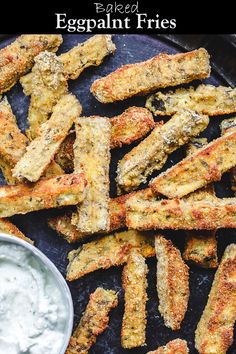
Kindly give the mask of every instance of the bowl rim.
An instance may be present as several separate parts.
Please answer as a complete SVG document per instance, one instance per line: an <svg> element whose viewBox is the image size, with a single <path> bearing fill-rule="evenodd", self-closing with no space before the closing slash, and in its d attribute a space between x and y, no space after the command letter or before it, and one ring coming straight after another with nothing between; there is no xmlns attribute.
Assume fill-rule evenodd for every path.
<svg viewBox="0 0 236 354"><path fill-rule="evenodd" d="M1 232L0 233L0 241L9 242L13 244L17 244L25 248L31 252L40 262L44 264L44 265L52 274L54 279L58 285L58 286L61 291L64 298L67 303L68 309L68 320L66 320L66 330L64 334L64 339L63 344L58 354L65 354L66 349L67 349L72 332L73 327L74 311L72 296L68 285L66 281L63 276L53 262L41 251L36 247L28 242L13 235Z"/></svg>

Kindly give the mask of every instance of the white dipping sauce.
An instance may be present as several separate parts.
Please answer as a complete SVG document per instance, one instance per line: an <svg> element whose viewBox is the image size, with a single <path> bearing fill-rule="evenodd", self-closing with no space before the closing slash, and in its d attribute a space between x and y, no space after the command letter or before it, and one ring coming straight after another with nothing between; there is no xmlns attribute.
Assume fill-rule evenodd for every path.
<svg viewBox="0 0 236 354"><path fill-rule="evenodd" d="M0 244L0 354L58 354L64 341L64 334L66 326L67 314L67 308L61 292L52 274L31 252L19 245L1 241Z"/></svg>

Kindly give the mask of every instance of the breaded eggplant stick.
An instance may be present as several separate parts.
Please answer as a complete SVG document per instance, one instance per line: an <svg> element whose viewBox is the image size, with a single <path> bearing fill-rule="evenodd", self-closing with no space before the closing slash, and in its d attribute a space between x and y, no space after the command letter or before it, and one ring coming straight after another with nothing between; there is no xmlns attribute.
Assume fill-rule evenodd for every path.
<svg viewBox="0 0 236 354"><path fill-rule="evenodd" d="M204 268L216 268L218 265L217 249L216 230L198 230L196 231L190 231L186 232L185 247L183 254L183 259ZM187 197L188 200L202 200L207 199L211 196L215 196L214 187L212 183L211 185L205 187L194 192ZM207 144L207 139L202 138L193 140L189 145L187 151L189 155L197 150Z"/></svg>
<svg viewBox="0 0 236 354"><path fill-rule="evenodd" d="M15 184L20 182L12 175L12 170L18 161L19 161L26 151L28 140L24 134L20 130L17 125L16 119L8 102L5 96L0 102L0 167L2 170L4 177L8 184ZM48 178L57 175L65 174L62 168L53 161L52 161L45 172L44 177Z"/></svg>
<svg viewBox="0 0 236 354"><path fill-rule="evenodd" d="M33 140L38 134L38 129L43 123L47 121L52 113L54 107L62 96L68 92L67 78L65 74L63 65L55 54L45 51L39 54L35 59L35 64L32 70L31 97L28 115L29 124L30 126L26 133L30 140ZM24 84L25 76L20 81L24 90ZM27 94L27 89L25 93Z"/></svg>
<svg viewBox="0 0 236 354"><path fill-rule="evenodd" d="M76 97L68 93L61 98L53 109L53 112L49 120L42 125L40 129L40 135L34 140L30 144L27 148L25 153L13 169L13 176L19 179L25 178L30 181L33 182L37 181L42 175L54 157L59 148L60 145L65 138L69 130L76 119L80 114L82 109L80 104Z"/></svg>
<svg viewBox="0 0 236 354"><path fill-rule="evenodd" d="M102 333L106 329L108 325L109 319L108 315L112 308L116 307L118 304L118 294L114 291L110 290L106 290L102 288L97 288L90 296L89 302L83 314L79 324L75 330L70 340L70 342L66 351L66 354L87 354L92 345L96 342L97 336Z"/></svg>
<svg viewBox="0 0 236 354"><path fill-rule="evenodd" d="M26 185L28 184L19 184L15 186L0 186L0 218L7 217L17 214L26 214L26 213L38 210L52 208L69 205L75 205L79 203L84 199L86 183L84 175L82 174L70 174L42 180L34 184Z"/></svg>
<svg viewBox="0 0 236 354"><path fill-rule="evenodd" d="M221 122L221 131L222 135L229 131L231 129L232 129L236 128L236 117L234 117L226 119ZM230 172L231 178L231 187L234 194L236 197L236 167L233 167Z"/></svg>
<svg viewBox="0 0 236 354"><path fill-rule="evenodd" d="M155 256L154 242L153 237L147 234L138 232L134 230L127 230L129 231L120 232L98 238L88 243L84 244L76 250L70 252L68 256L69 262L67 270L67 280L72 281L80 278L85 275L100 269L107 269L113 266L119 266L127 262L129 254L132 249L138 249L141 255L145 258L147 258Z"/></svg>
<svg viewBox="0 0 236 354"><path fill-rule="evenodd" d="M72 217L72 224L76 225L77 229L84 233L95 233L103 231L107 231L110 229L109 206L109 175L110 153L110 140L111 128L109 120L100 117L96 118L81 117L76 120L75 128L76 130L76 138L74 146L74 153L75 157L74 161L75 167L75 172L84 171L86 179L88 183L84 201L78 206L77 211Z"/></svg>
<svg viewBox="0 0 236 354"><path fill-rule="evenodd" d="M77 45L67 52L60 55L59 58L63 64L66 72L70 79L77 79L81 73L85 68L92 66L99 66L104 60L107 56L114 53L116 49L115 45L112 41L112 35L95 35L90 38L86 41Z"/></svg>
<svg viewBox="0 0 236 354"><path fill-rule="evenodd" d="M126 227L126 208L125 206L126 200L130 198L134 193L144 200L149 200L154 197L149 187L140 191L128 194L114 198L109 200L109 207L110 229L106 232L110 233L114 231ZM71 213L67 213L67 214L56 216L49 219L48 224L54 230L65 238L69 243L78 242L82 241L92 235L89 233L83 233L77 230L76 226L71 224Z"/></svg>
<svg viewBox="0 0 236 354"><path fill-rule="evenodd" d="M187 343L185 340L179 339L178 338L169 342L164 346L160 347L156 350L148 352L147 354L188 354L189 352L188 348Z"/></svg>
<svg viewBox="0 0 236 354"><path fill-rule="evenodd" d="M162 53L144 62L133 64L125 65L106 76L97 80L92 84L91 89L92 94L102 103L109 103L126 99L135 95L146 94L160 88L177 85L190 82L196 79L204 79L210 75L209 53L203 48L190 52L171 55Z"/></svg>
<svg viewBox="0 0 236 354"><path fill-rule="evenodd" d="M117 116L112 118L108 118L111 124L111 135L110 148L112 149L120 147L124 145L128 145L146 136L148 132L154 128L155 124L151 113L147 109L140 107L130 107L121 114ZM55 158L58 164L67 172L72 172L74 168L74 161L73 145L75 140L75 136L74 132L71 132L64 141L61 146Z"/></svg>
<svg viewBox="0 0 236 354"><path fill-rule="evenodd" d="M32 244L34 243L32 240L27 237L13 224L8 220L3 218L0 218L0 232L17 237ZM0 238L1 240L1 236Z"/></svg>
<svg viewBox="0 0 236 354"><path fill-rule="evenodd" d="M145 344L146 336L146 326L147 320L146 305L148 297L147 296L147 275L148 269L145 263L145 259L137 249L132 249L128 257L127 263L124 267L122 274L122 286L124 290L124 295L125 305L121 333L121 344L123 348L129 349L141 346Z"/></svg>
<svg viewBox="0 0 236 354"><path fill-rule="evenodd" d="M206 128L209 122L208 116L201 115L192 111L184 110L177 113L166 123L164 125L156 126L150 135L123 157L119 162L117 170L117 178L118 188L128 192L137 188L142 182L146 182L148 176L155 171L161 169L167 160L169 154L176 150L181 146L189 142L192 138L196 136Z"/></svg>
<svg viewBox="0 0 236 354"><path fill-rule="evenodd" d="M159 301L159 310L164 319L165 325L173 330L178 330L180 327L186 313L188 304L189 294L189 269L182 259L179 250L173 246L172 242L159 235L155 237L155 247L157 259L157 290Z"/></svg>
<svg viewBox="0 0 236 354"><path fill-rule="evenodd" d="M82 72L88 67L93 66L98 66L102 63L106 56L114 53L116 49L115 45L112 41L112 35L95 35L90 38L86 41L77 45L68 51L57 57L64 66L64 71L66 75L69 79L77 79ZM33 75L30 73L21 78L21 83L24 87L24 91L26 95L31 95L32 91Z"/></svg>
<svg viewBox="0 0 236 354"><path fill-rule="evenodd" d="M210 230L222 228L236 228L236 198L227 198L223 199L212 197L212 199L196 201L178 199L154 201L142 201L135 197L129 199L126 203L126 223L128 228L140 230L165 229L202 230Z"/></svg>
<svg viewBox="0 0 236 354"><path fill-rule="evenodd" d="M208 301L197 327L195 334L195 344L196 348L200 354L225 354L233 341L233 335L234 325L236 318L236 244L232 244L227 247L225 251L218 269L217 269L210 293L208 299Z"/></svg>
<svg viewBox="0 0 236 354"><path fill-rule="evenodd" d="M152 180L149 186L153 189L153 193L162 194L170 198L180 198L212 182L220 180L223 173L227 171L236 165L236 127L224 135L198 150L190 156L187 157Z"/></svg>
<svg viewBox="0 0 236 354"><path fill-rule="evenodd" d="M12 86L16 84L20 77L27 73L28 70L30 70L34 63L34 58L42 51L46 50L56 52L58 48L62 42L62 35L43 35L24 35L20 36L11 44L4 48L0 49L0 94L9 90Z"/></svg>
<svg viewBox="0 0 236 354"><path fill-rule="evenodd" d="M179 109L190 109L211 116L236 112L236 89L232 89L231 87L226 87L222 86L216 87L215 86L202 84L197 87L181 88L166 93L158 92L148 98L145 106L155 115L171 115L179 111Z"/></svg>

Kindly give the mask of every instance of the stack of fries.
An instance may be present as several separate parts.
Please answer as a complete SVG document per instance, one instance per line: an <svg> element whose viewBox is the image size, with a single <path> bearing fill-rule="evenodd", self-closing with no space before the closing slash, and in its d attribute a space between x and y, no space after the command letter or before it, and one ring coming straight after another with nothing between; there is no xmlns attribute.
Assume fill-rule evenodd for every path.
<svg viewBox="0 0 236 354"><path fill-rule="evenodd" d="M124 66L106 76L95 81L91 87L91 92L101 103L110 103L157 91L146 99L146 107L130 107L118 116L111 118L97 116L81 117L82 108L77 98L68 91L68 79L76 80L85 68L100 65L108 55L114 53L116 48L111 35L96 35L59 56L55 54L62 41L61 35L22 35L7 47L0 50L0 94L6 92L19 80L26 95L31 96L28 114L29 128L24 134L20 130L6 96L0 98L0 167L8 185L0 186L0 230L32 242L6 218L16 214L24 214L38 210L73 205L77 208L49 219L47 223L70 243L82 242L79 248L70 252L68 256L67 281L73 281L99 269L124 265L122 277L125 303L121 334L121 343L124 348L133 348L145 345L146 339L147 266L145 262L146 258L157 256L157 290L159 302L159 310L165 325L174 331L179 329L187 311L189 295L189 268L185 262L205 268L217 268L207 304L197 327L195 345L200 354L224 354L232 343L234 323L236 319L236 245L232 244L227 247L220 263L217 256L217 228L236 228L236 198L218 198L214 191L214 182L219 181L225 172L231 172L232 192L236 195L236 118L231 116L221 122L221 136L210 142L197 136L207 128L211 116L236 113L236 89L222 86L218 87L203 83L196 87L179 88L169 91L157 90L208 78L211 70L208 53L203 47L187 53L171 55L160 54L144 62ZM67 350L66 354L87 353L99 334L104 331L109 321L108 312L118 304L118 293L98 287L91 297L78 326L74 332ZM117 164L117 198L109 198L109 169L111 158L111 149L115 149L138 142ZM184 146L187 157L150 180L147 188L138 189L153 173L162 169L171 153ZM158 231L168 229L185 230L186 244L183 254ZM177 339L150 353L189 353L187 342L181 339ZM154 121L154 116L171 116L166 123L160 120ZM88 239L93 235L98 235L92 242Z"/></svg>

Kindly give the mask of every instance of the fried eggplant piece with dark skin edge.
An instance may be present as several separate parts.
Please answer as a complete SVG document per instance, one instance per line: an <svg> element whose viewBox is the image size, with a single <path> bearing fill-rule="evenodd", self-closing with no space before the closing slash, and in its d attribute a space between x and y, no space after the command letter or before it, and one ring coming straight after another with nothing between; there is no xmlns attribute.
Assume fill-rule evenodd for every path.
<svg viewBox="0 0 236 354"><path fill-rule="evenodd" d="M58 58L63 65L65 74L68 78L73 80L77 79L82 72L88 67L93 66L98 66L102 63L106 56L115 52L116 48L115 44L112 41L112 35L95 35L90 38L86 41L77 45L66 52L58 56ZM21 82L24 89L24 93L28 96L32 94L32 90L33 76L31 72L21 78Z"/></svg>
<svg viewBox="0 0 236 354"><path fill-rule="evenodd" d="M111 140L110 145L111 149L122 147L124 145L129 145L138 140L144 137L155 127L155 123L151 114L147 109L140 107L130 107L119 115L112 118L108 118L111 124ZM70 132L62 144L58 152L55 157L56 162L67 172L69 173L73 172L74 166L74 157L73 146L75 139L75 132Z"/></svg>
<svg viewBox="0 0 236 354"><path fill-rule="evenodd" d="M71 338L67 349L65 354L87 354L92 346L96 341L98 335L102 333L107 328L109 320L108 316L110 311L118 305L118 294L114 291L110 290L106 290L102 288L97 288L90 296L89 301L80 321Z"/></svg>
<svg viewBox="0 0 236 354"><path fill-rule="evenodd" d="M222 199L213 197L212 199L205 200L191 201L180 199L174 199L155 201L143 201L133 197L126 202L126 224L128 228L136 229L142 231L160 229L170 229L175 230L179 229L186 230L210 230L222 228L236 228L236 198L226 198Z"/></svg>
<svg viewBox="0 0 236 354"><path fill-rule="evenodd" d="M186 313L188 304L189 294L189 269L182 259L179 250L173 246L172 242L159 235L155 237L155 246L157 261L157 290L159 301L159 310L164 319L165 325L173 330L178 330L180 327Z"/></svg>
<svg viewBox="0 0 236 354"><path fill-rule="evenodd" d="M4 218L0 218L0 232L3 233L17 237L31 244L35 243L31 240L31 239L27 237L13 224L8 220ZM1 237L0 235L0 239L1 241Z"/></svg>
<svg viewBox="0 0 236 354"><path fill-rule="evenodd" d="M188 354L189 352L188 345L187 347L187 342L184 340L178 338L169 342L165 345L153 351L148 352L147 354Z"/></svg>
<svg viewBox="0 0 236 354"><path fill-rule="evenodd" d="M16 40L6 47L1 49L0 50L0 94L9 90L13 86L14 86L21 76L25 74L30 70L34 63L34 58L42 51L48 50L49 51L56 52L58 48L62 42L62 35L49 35L43 34L39 35L33 34L35 35L22 35L16 38Z"/></svg>
<svg viewBox="0 0 236 354"><path fill-rule="evenodd" d="M53 159L61 144L76 119L80 114L82 109L80 104L76 97L71 94L68 94L63 96L53 108L53 112L49 120L40 126L40 135L30 143L21 159L17 163L13 170L13 176L20 180L24 178L31 182L36 182L41 177L48 166Z"/></svg>
<svg viewBox="0 0 236 354"><path fill-rule="evenodd" d="M191 109L210 116L228 114L236 112L236 89L232 89L231 87L226 87L222 86L216 87L215 86L202 84L196 88L192 87L186 88L179 88L174 91L170 91L166 93L158 92L148 98L146 102L146 107L155 115L171 115L176 113L180 109Z"/></svg>
<svg viewBox="0 0 236 354"><path fill-rule="evenodd" d="M70 205L75 205L81 202L84 198L86 185L87 183L83 173L78 174L69 174L41 180L34 184L20 184L13 186L0 186L0 218L7 217L17 214L25 214L34 211Z"/></svg>
<svg viewBox="0 0 236 354"><path fill-rule="evenodd" d="M72 224L76 225L77 229L81 232L91 234L110 230L109 205L109 191L110 183L109 179L110 151L110 144L111 126L109 121L105 118L96 118L80 117L75 121L76 137L74 148L74 155L75 173L83 170L88 183L84 200L77 208L77 212L72 215Z"/></svg>
<svg viewBox="0 0 236 354"><path fill-rule="evenodd" d="M205 268L216 268L218 265L217 248L216 231L212 230L208 231L208 230L190 231L186 232L185 247L183 254L183 259L198 266ZM208 193L211 196L215 196L214 186L211 184L197 191L190 194L187 200L203 200L208 197ZM207 139L203 138L201 139L197 138L192 141L189 145L187 150L187 154L189 155L198 149L207 144Z"/></svg>
<svg viewBox="0 0 236 354"><path fill-rule="evenodd" d="M221 122L221 131L222 135L228 132L229 132L230 129L235 129L236 127L236 117L234 117L226 119ZM235 196L236 196L236 167L233 167L230 172L231 178L231 188Z"/></svg>
<svg viewBox="0 0 236 354"><path fill-rule="evenodd" d="M235 166L236 162L235 155L236 157L236 128L234 128L229 130L226 134L198 150L161 174L150 182L150 186L154 194L162 194L169 198L180 198L212 182L219 181L221 178L223 173Z"/></svg>
<svg viewBox="0 0 236 354"><path fill-rule="evenodd" d="M111 199L110 198L109 205L110 228L108 232L109 233L125 227L126 225L126 208L125 206L126 200L130 198L134 193L144 200L149 200L154 197L150 188L147 188L142 190L124 195ZM70 243L83 241L92 235L88 233L83 233L77 230L76 226L71 224L71 219L72 213L66 214L53 217L48 220L48 225L53 229L59 234L61 235Z"/></svg>
<svg viewBox="0 0 236 354"><path fill-rule="evenodd" d="M141 142L129 152L119 161L117 169L117 181L119 189L123 190L127 192L137 189L140 184L146 182L148 176L154 172L162 168L170 154L189 141L196 136L206 128L209 122L209 117L194 112L194 111L185 110L177 113L167 122L162 125L157 125L148 137Z"/></svg>
<svg viewBox="0 0 236 354"><path fill-rule="evenodd" d="M10 105L8 102L5 96L0 102L0 167L3 173L4 177L8 184L14 185L20 182L12 175L12 170L18 161L19 161L26 151L29 142L27 138L20 130L17 125L16 118L13 113ZM56 164L56 162L52 161L46 170L44 174L43 178L48 178L53 176L65 174L60 166Z"/></svg>
<svg viewBox="0 0 236 354"><path fill-rule="evenodd" d="M210 74L209 53L203 48L189 52L172 55L164 54L160 54L146 61L134 64L125 65L106 76L95 81L90 88L91 93L102 103L109 103L126 99L136 95L146 94L160 88L171 86L175 86L183 83L187 83L193 80L207 78Z"/></svg>
<svg viewBox="0 0 236 354"><path fill-rule="evenodd" d="M35 59L35 64L31 73L32 78L30 104L28 112L29 129L27 129L26 133L29 139L32 140L38 136L39 131L39 127L49 119L54 107L63 95L67 94L68 90L67 78L65 74L63 65L55 54L47 51L40 53ZM20 81L24 90L24 77Z"/></svg>
<svg viewBox="0 0 236 354"><path fill-rule="evenodd" d="M104 236L96 239L83 245L76 250L71 251L68 255L69 263L67 270L67 281L73 281L99 269L107 269L113 266L119 266L127 262L128 257L132 249L138 249L141 255L145 258L153 257L155 256L154 241L153 237L146 233L141 233L134 230L127 230L129 231L118 232L114 234Z"/></svg>
<svg viewBox="0 0 236 354"><path fill-rule="evenodd" d="M225 354L233 341L233 337L234 325L236 318L236 244L231 244L226 248L220 264L215 274L214 280L208 297L208 301L196 329L195 336L195 346L200 354L207 354L211 353L220 354Z"/></svg>
<svg viewBox="0 0 236 354"><path fill-rule="evenodd" d="M124 267L122 274L122 285L124 292L125 305L121 333L121 344L123 348L129 349L141 346L145 344L146 336L146 326L147 320L146 305L148 297L147 296L147 275L148 269L144 258L138 249L132 249L127 259L127 263Z"/></svg>

